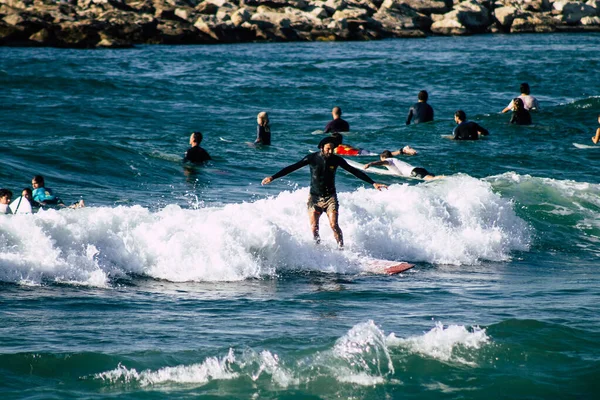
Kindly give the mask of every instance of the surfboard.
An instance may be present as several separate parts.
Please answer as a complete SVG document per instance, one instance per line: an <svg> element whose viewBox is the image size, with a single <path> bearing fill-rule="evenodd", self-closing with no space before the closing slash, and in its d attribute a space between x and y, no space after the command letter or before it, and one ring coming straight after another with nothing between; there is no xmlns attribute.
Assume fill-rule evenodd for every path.
<svg viewBox="0 0 600 400"><path fill-rule="evenodd" d="M578 148L579 149L587 149L596 148L600 148L600 145L589 145L578 143L573 143L574 147Z"/></svg>
<svg viewBox="0 0 600 400"><path fill-rule="evenodd" d="M32 213L33 211L30 202L25 198L21 196L18 196L9 206L13 214L15 214L20 213L18 214Z"/></svg>
<svg viewBox="0 0 600 400"><path fill-rule="evenodd" d="M414 267L414 265L406 262L400 261L394 261L379 259L370 259L365 262L368 271L376 274L389 275L393 275L401 273L410 269Z"/></svg>

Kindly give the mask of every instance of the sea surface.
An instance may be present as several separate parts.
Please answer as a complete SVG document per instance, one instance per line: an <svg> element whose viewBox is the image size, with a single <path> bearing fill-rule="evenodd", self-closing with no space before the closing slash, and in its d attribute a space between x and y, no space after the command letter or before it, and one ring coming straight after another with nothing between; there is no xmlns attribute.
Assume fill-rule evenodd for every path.
<svg viewBox="0 0 600 400"><path fill-rule="evenodd" d="M600 146L591 146L600 108L600 34L589 34L490 35L345 43L290 43L200 46L142 46L127 50L79 50L44 48L0 48L0 185L19 195L37 173L68 204L84 198L86 208L41 211L31 215L0 216L0 399L597 399L600 387ZM315 151L336 104L352 127L344 142L376 152L411 145L420 153L401 159L447 178L427 183L369 173L390 188L380 192L341 169L337 174L341 225L347 247L338 251L326 217L321 220L322 245L313 244L306 211L309 176L308 167L261 187L261 179ZM507 125L511 115L499 113L518 94L520 82L528 82L541 105L529 127ZM487 139L458 143L442 137L452 133L454 112L459 109L491 132ZM214 159L203 167L189 167L180 162L192 130L204 132L203 145ZM407 110L424 88L436 113L433 123L405 126ZM366 266L370 258L409 261L416 267L395 277L376 274ZM272 147L253 147L258 112L268 111L273 134ZM375 161L376 157L353 158L360 162Z"/></svg>

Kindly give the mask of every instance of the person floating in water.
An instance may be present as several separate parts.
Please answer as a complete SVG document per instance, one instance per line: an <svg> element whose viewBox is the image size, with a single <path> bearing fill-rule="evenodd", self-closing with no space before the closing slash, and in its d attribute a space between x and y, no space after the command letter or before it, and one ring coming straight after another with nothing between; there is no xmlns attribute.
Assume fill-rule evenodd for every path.
<svg viewBox="0 0 600 400"><path fill-rule="evenodd" d="M33 201L38 203L40 207L48 206L67 207L62 200L53 193L52 189L45 187L45 181L42 175L37 175L32 178L32 185L33 189L32 194ZM80 208L86 206L82 198L81 200L70 205L69 208ZM32 201L32 207L34 204Z"/></svg>
<svg viewBox="0 0 600 400"><path fill-rule="evenodd" d="M191 147L186 151L183 160L185 162L189 162L197 164L203 163L212 159L206 150L199 146L203 139L203 136L201 132L197 131L191 134L189 139L189 143Z"/></svg>
<svg viewBox="0 0 600 400"><path fill-rule="evenodd" d="M349 123L341 118L342 114L341 107L335 106L332 110L332 114L333 120L329 122L326 126L324 130L325 133L336 132L347 132L350 130Z"/></svg>
<svg viewBox="0 0 600 400"><path fill-rule="evenodd" d="M413 105L409 110L406 122L406 125L409 125L412 119L414 124L415 124L433 121L434 117L434 112L432 107L427 103L428 97L427 91L423 90L418 93L418 102Z"/></svg>
<svg viewBox="0 0 600 400"><path fill-rule="evenodd" d="M510 120L509 124L526 125L532 125L532 120L530 112L524 108L524 104L521 98L515 98L513 101L513 113Z"/></svg>
<svg viewBox="0 0 600 400"><path fill-rule="evenodd" d="M520 90L521 94L517 97L523 101L525 111L526 110L539 110L540 108L538 100L533 96L530 95L530 88L528 83L522 83L520 86ZM514 109L514 100L512 100L507 107L502 110L502 113L505 113Z"/></svg>
<svg viewBox="0 0 600 400"><path fill-rule="evenodd" d="M596 133L594 137L592 137L592 140L594 144L598 144L598 143L600 140L600 126L598 129L597 127ZM600 113L598 116L598 122L600 125Z"/></svg>
<svg viewBox="0 0 600 400"><path fill-rule="evenodd" d="M343 249L343 235L338 223L338 211L339 207L335 184L335 175L338 167L342 168L378 189L387 188L384 184L376 183L363 172L350 166L344 159L333 154L336 142L332 137L325 137L318 145L320 151L309 154L296 163L288 166L271 176L262 179L262 185L266 185L278 178L282 177L307 165L310 165L311 177L310 194L307 202L310 223L315 243L320 243L319 226L319 219L324 211L327 215L336 241L339 247Z"/></svg>
<svg viewBox="0 0 600 400"><path fill-rule="evenodd" d="M339 133L335 132L330 136L336 140L337 147L336 145L334 152L336 155L355 156L360 156L377 155L368 150L354 147L343 143L343 136ZM418 154L416 150L407 145L391 153L395 156L403 154L408 155L413 155Z"/></svg>
<svg viewBox="0 0 600 400"><path fill-rule="evenodd" d="M386 150L380 154L380 161L371 162L366 164L364 168L365 170L372 166L384 166L389 170L402 177L423 179L427 181L430 180L439 179L444 177L443 175L437 176L420 167L415 167L407 163L394 158L393 157L393 152Z"/></svg>
<svg viewBox="0 0 600 400"><path fill-rule="evenodd" d="M257 116L257 136L254 144L271 145L271 134L270 123L268 115L266 112L260 112Z"/></svg>
<svg viewBox="0 0 600 400"><path fill-rule="evenodd" d="M467 121L466 114L463 110L458 110L455 114L454 119L457 125L453 131L453 140L477 140L481 136L485 136L489 135L488 130L482 127L476 123L471 121Z"/></svg>
<svg viewBox="0 0 600 400"><path fill-rule="evenodd" d="M9 205L11 201L13 193L9 189L3 188L1 189L0 190L0 214L11 214L11 211Z"/></svg>

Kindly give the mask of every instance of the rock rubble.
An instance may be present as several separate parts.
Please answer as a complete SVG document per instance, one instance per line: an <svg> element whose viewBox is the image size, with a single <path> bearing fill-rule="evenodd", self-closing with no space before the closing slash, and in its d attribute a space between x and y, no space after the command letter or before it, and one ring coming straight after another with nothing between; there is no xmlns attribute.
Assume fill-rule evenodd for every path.
<svg viewBox="0 0 600 400"><path fill-rule="evenodd" d="M109 48L131 47L136 44L206 44L269 41L303 41L374 40L387 38L422 37L433 35L465 35L487 33L586 31L600 31L600 0L577 1L572 0L290 0L0 0L0 46L48 46L78 48L104 47Z"/></svg>

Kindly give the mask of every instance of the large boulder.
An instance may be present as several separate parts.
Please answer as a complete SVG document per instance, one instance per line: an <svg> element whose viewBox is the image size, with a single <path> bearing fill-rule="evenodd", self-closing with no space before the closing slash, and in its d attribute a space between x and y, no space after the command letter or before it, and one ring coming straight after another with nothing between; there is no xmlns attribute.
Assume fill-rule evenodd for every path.
<svg viewBox="0 0 600 400"><path fill-rule="evenodd" d="M452 36L469 34L467 28L463 25L456 19L443 19L433 23L430 29L434 33L442 35L447 35Z"/></svg>
<svg viewBox="0 0 600 400"><path fill-rule="evenodd" d="M381 7L393 10L400 10L405 7L410 8L420 13L429 15L430 14L443 14L449 12L452 8L453 0L384 0Z"/></svg>
<svg viewBox="0 0 600 400"><path fill-rule="evenodd" d="M281 8L290 7L298 9L305 9L308 4L305 0L240 0L240 6L243 7L245 6L254 7L264 6L272 8Z"/></svg>
<svg viewBox="0 0 600 400"><path fill-rule="evenodd" d="M511 25L513 21L520 13L515 7L502 7L494 9L494 16L498 24L501 28L505 30L509 30Z"/></svg>
<svg viewBox="0 0 600 400"><path fill-rule="evenodd" d="M570 2L563 5L562 12L562 19L566 24L572 25L579 24L582 18L587 17L596 16L596 8L581 2Z"/></svg>
<svg viewBox="0 0 600 400"><path fill-rule="evenodd" d="M559 21L558 21L549 13L538 13L534 14L528 14L515 18L511 27L511 33L541 33L556 32Z"/></svg>

